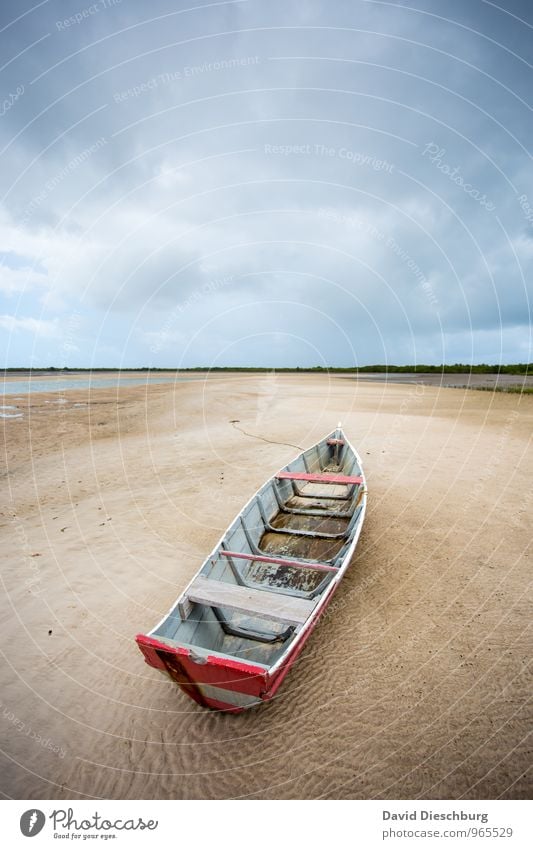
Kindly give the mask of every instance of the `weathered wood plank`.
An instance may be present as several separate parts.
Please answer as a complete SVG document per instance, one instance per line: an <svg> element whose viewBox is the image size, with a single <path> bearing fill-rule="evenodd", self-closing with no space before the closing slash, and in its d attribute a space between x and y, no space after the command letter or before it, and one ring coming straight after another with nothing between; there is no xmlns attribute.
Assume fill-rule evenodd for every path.
<svg viewBox="0 0 533 849"><path fill-rule="evenodd" d="M255 555L221 549L218 554L226 557L281 565L298 568L305 568L313 570L338 572L337 567L321 563L308 562L276 557L261 555ZM345 514L338 514L343 518L345 518ZM316 515L323 516L319 511Z"/></svg>
<svg viewBox="0 0 533 849"><path fill-rule="evenodd" d="M192 604L188 598L185 598L178 603L178 611L182 619L182 620L186 620L190 615L193 609Z"/></svg>
<svg viewBox="0 0 533 849"><path fill-rule="evenodd" d="M296 625L302 625L307 619L316 605L316 600L312 601L305 599L253 589L224 582L211 580L199 575L187 591L187 596L190 601L211 606L228 608L242 613L266 618L278 622Z"/></svg>
<svg viewBox="0 0 533 849"><path fill-rule="evenodd" d="M335 474L313 474L284 471L277 472L276 478L281 479L298 480L316 483L344 484L348 485L355 484L360 484L364 481L361 476L351 476Z"/></svg>

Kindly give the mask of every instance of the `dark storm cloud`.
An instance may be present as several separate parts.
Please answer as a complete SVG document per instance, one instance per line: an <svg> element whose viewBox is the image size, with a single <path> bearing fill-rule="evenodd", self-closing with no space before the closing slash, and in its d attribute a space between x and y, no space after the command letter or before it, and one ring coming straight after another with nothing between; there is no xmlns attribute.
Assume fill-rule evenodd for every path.
<svg viewBox="0 0 533 849"><path fill-rule="evenodd" d="M260 364L480 359L529 359L529 303L533 257L533 184L530 165L531 14L526 3L422 3L417 9L390 2L257 2L177 4L129 2L66 3L49 1L34 7L5 2L2 7L3 102L0 131L3 164L0 250L12 259L0 266L1 311L12 357L18 362L35 343L36 356L61 358L70 315L80 315L79 364L89 349L108 363L249 362Z"/></svg>

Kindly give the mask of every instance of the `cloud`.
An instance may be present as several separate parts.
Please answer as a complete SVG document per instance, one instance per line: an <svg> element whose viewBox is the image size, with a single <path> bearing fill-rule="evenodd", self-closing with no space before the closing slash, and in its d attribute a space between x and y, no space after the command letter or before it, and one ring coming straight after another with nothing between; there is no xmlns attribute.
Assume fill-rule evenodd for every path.
<svg viewBox="0 0 533 849"><path fill-rule="evenodd" d="M15 333L22 332L31 334L37 337L55 338L58 334L58 325L57 321L48 321L31 317L19 317L6 314L0 316L0 328L2 328L10 333Z"/></svg>
<svg viewBox="0 0 533 849"><path fill-rule="evenodd" d="M46 274L39 270L34 268L29 264L18 267L11 267L6 264L0 264L0 291L9 297L22 292L47 285L47 279Z"/></svg>
<svg viewBox="0 0 533 849"><path fill-rule="evenodd" d="M416 359L469 358L472 350L499 352L496 335L505 337L505 356L524 356L529 340L533 229L527 210L533 208L533 183L527 149L533 128L524 83L530 30L503 10L484 5L482 12L456 6L442 16L400 3L251 2L172 10L157 0L148 9L122 2L63 30L56 28L65 11L59 2L38 7L8 29L13 56L46 33L50 35L2 71L4 92L24 91L0 119L0 137L6 180L0 211L0 251L24 258L25 265L4 264L0 270L0 308L11 314L10 298L21 297L21 314L59 329L74 311L84 316L84 343L71 359L111 356L115 364L223 361L312 365L317 357L340 364ZM18 17L17 4L7 2L3 15Z"/></svg>

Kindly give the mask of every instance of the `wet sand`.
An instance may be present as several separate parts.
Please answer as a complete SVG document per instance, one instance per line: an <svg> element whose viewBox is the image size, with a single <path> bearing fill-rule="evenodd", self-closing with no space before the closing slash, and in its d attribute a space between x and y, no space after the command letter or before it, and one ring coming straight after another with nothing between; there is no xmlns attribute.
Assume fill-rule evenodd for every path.
<svg viewBox="0 0 533 849"><path fill-rule="evenodd" d="M204 382L86 391L2 401L17 406L23 418L2 420L7 468L3 486L1 648L4 660L0 695L1 791L8 798L306 798L525 798L531 795L528 699L531 693L530 557L533 474L530 440L533 429L533 397L415 385L394 385L327 376L221 375ZM340 421L362 455L369 486L369 510L355 558L331 606L273 703L235 717L203 711L142 659L133 635L150 629L162 617L230 521L258 486L298 451L289 445L308 447Z"/></svg>
<svg viewBox="0 0 533 849"><path fill-rule="evenodd" d="M489 374L464 372L460 373L426 373L422 372L400 373L395 372L383 373L361 373L356 376L350 375L343 375L344 378L360 381L383 382L394 384L418 384L439 387L482 389L489 389L499 391L520 390L533 388L533 375Z"/></svg>

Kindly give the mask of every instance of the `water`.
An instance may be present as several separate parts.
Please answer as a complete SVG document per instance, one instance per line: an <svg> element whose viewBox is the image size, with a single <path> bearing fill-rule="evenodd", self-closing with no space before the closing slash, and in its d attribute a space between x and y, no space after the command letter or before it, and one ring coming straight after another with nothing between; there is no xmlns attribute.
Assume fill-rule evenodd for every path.
<svg viewBox="0 0 533 849"><path fill-rule="evenodd" d="M204 380L204 377L166 377L162 376L144 377L123 377L118 375L107 377L53 378L14 379L0 384L0 395L23 394L50 392L61 392L78 389L88 389L113 388L121 386L150 385L165 383L188 382L194 380Z"/></svg>
<svg viewBox="0 0 533 849"><path fill-rule="evenodd" d="M16 413L10 412L5 411L11 411L19 409L14 405L0 405L0 418L19 418L23 416L23 413L15 412Z"/></svg>

